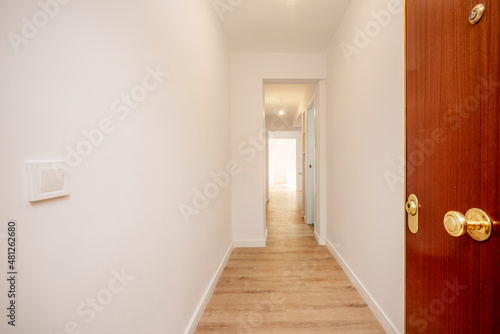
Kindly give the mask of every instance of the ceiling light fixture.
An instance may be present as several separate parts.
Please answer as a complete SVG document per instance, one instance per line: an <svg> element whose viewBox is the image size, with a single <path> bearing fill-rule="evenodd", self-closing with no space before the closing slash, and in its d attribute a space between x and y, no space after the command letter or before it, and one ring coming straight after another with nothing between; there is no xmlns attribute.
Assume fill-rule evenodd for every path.
<svg viewBox="0 0 500 334"><path fill-rule="evenodd" d="M283 100L285 99L283 98L281 98L280 101L280 108L279 115L284 115L285 111L284 111L285 109Z"/></svg>

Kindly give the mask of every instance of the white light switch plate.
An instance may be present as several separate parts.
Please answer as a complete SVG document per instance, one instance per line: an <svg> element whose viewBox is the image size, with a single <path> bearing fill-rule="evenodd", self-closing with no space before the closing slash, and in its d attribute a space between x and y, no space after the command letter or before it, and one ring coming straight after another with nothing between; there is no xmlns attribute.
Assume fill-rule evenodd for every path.
<svg viewBox="0 0 500 334"><path fill-rule="evenodd" d="M28 189L29 201L32 202L69 195L69 172L64 162L60 161L53 161L51 162L27 162L26 165L28 180Z"/></svg>

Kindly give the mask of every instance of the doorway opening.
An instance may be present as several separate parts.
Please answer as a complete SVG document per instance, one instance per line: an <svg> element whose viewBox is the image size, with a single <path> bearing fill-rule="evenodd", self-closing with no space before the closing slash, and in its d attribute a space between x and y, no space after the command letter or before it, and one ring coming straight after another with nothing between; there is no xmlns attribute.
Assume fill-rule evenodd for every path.
<svg viewBox="0 0 500 334"><path fill-rule="evenodd" d="M297 191L297 179L296 175L297 165L297 139L269 139L269 186L272 190L275 187L283 188L286 191Z"/></svg>
<svg viewBox="0 0 500 334"><path fill-rule="evenodd" d="M317 147L319 136L318 117L322 110L320 106L325 104L324 99L320 99L320 94L326 86L324 80L264 80L264 103L266 138L266 200L274 210L278 207L282 208L284 217L294 213L302 223L310 226L318 243L324 245L326 229L321 227L325 224L319 219L323 216L320 210L319 196L321 192L317 185L319 181L318 167L319 152ZM272 205L278 201L281 205Z"/></svg>

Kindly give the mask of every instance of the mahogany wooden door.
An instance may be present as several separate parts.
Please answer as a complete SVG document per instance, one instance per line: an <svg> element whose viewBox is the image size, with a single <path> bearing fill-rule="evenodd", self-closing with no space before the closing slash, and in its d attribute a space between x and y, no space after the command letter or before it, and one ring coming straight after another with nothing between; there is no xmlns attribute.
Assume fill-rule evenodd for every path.
<svg viewBox="0 0 500 334"><path fill-rule="evenodd" d="M480 2L471 0L406 0L406 196L413 194L418 198L418 230L415 235L406 226L406 297L405 324L407 333L500 333L500 224L500 148L499 143L500 121L499 113L500 95L499 49L500 41L500 0L482 0L486 11L477 24L469 23L470 12ZM454 238L445 229L443 219L449 210L464 213L473 208L478 208L486 212L493 222L491 238L482 242L476 241L467 234Z"/></svg>

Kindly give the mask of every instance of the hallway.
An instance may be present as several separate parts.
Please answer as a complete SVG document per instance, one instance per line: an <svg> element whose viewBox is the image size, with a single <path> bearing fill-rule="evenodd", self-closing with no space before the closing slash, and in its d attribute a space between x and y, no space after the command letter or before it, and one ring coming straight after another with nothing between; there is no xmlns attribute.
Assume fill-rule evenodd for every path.
<svg viewBox="0 0 500 334"><path fill-rule="evenodd" d="M268 236L266 248L238 248L234 250L205 311L196 333L367 333L384 333L383 329L326 247L319 246L314 238L312 229L304 223L301 217L301 193L274 188L271 192L267 210L267 220Z"/></svg>

